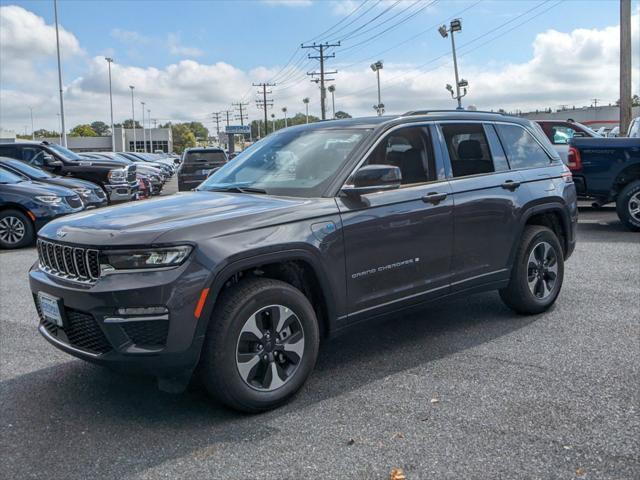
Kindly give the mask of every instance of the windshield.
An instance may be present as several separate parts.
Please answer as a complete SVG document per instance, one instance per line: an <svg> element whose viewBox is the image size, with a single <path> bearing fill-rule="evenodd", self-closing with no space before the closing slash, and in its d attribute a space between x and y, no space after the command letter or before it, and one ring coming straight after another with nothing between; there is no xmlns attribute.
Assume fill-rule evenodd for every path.
<svg viewBox="0 0 640 480"><path fill-rule="evenodd" d="M34 178L41 179L52 178L55 176L50 173L22 162L11 162L11 167L15 169L20 171L29 177Z"/></svg>
<svg viewBox="0 0 640 480"><path fill-rule="evenodd" d="M9 184L18 183L25 180L23 178L15 174L4 169L0 168L0 184Z"/></svg>
<svg viewBox="0 0 640 480"><path fill-rule="evenodd" d="M333 177L349 155L370 130L362 129L327 129L317 130L295 129L274 133L256 143L214 173L198 187L198 190L212 191L238 188L259 189L269 194L305 197L320 197Z"/></svg>
<svg viewBox="0 0 640 480"><path fill-rule="evenodd" d="M85 160L77 154L66 148L56 144L49 144L47 147L54 151L65 159L71 161L80 161Z"/></svg>

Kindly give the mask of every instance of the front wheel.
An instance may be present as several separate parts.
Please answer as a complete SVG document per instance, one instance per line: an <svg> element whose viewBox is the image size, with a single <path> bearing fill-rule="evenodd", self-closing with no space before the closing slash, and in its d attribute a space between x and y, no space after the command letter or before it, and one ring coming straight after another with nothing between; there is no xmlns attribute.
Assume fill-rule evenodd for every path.
<svg viewBox="0 0 640 480"><path fill-rule="evenodd" d="M616 202L616 208L617 214L622 223L631 231L640 231L640 180L637 180L630 183L624 187L618 196Z"/></svg>
<svg viewBox="0 0 640 480"><path fill-rule="evenodd" d="M226 291L219 298L209 323L201 360L201 373L203 382L210 395L234 409L254 413L274 408L287 401L304 383L315 365L319 346L319 331L315 312L308 300L299 290L284 282L265 278L254 278L245 280Z"/></svg>
<svg viewBox="0 0 640 480"><path fill-rule="evenodd" d="M21 212L16 210L5 210L0 213L0 247L8 249L12 249L24 247L33 243L35 239L35 229L33 224L29 218Z"/></svg>
<svg viewBox="0 0 640 480"><path fill-rule="evenodd" d="M557 237L553 231L546 227L530 225L525 228L518 250L508 286L500 291L500 295L504 303L517 312L523 314L536 314L544 312L553 305L561 289L564 271L564 260L563 251Z"/></svg>

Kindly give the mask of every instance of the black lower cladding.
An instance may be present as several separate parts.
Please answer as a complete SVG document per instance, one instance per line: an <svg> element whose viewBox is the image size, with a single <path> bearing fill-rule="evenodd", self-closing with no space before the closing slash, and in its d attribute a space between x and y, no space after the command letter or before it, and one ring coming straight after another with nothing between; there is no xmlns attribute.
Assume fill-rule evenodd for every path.
<svg viewBox="0 0 640 480"><path fill-rule="evenodd" d="M136 321L122 324L121 326L134 345L144 347L160 347L166 344L169 327L169 320L154 320L152 321Z"/></svg>
<svg viewBox="0 0 640 480"><path fill-rule="evenodd" d="M60 327L44 318L36 300L37 309L43 325L49 334L61 341L81 350L96 354L102 354L110 352L113 349L111 345L93 316L89 314L68 308L65 308L65 312L66 322L64 327Z"/></svg>

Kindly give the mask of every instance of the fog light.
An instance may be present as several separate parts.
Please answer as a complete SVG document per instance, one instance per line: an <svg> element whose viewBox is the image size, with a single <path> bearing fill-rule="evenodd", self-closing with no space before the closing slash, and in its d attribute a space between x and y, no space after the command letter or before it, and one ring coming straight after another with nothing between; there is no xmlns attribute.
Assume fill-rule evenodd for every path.
<svg viewBox="0 0 640 480"><path fill-rule="evenodd" d="M118 308L117 313L120 315L156 315L167 314L168 312L167 307L158 306L153 307L144 307L122 308Z"/></svg>

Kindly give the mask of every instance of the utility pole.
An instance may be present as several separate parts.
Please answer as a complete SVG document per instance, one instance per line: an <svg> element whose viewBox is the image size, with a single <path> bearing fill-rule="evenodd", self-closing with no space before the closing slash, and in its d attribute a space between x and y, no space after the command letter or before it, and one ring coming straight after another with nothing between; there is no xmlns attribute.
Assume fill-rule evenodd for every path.
<svg viewBox="0 0 640 480"><path fill-rule="evenodd" d="M252 85L256 87L260 87L262 91L258 91L259 94L262 94L262 100L256 100L256 105L264 110L264 119L265 137L268 133L268 116L267 112L268 108L273 106L273 99L267 99L267 95L272 93L272 90L267 91L267 87L271 87L277 85L274 83L265 83L253 83Z"/></svg>
<svg viewBox="0 0 640 480"><path fill-rule="evenodd" d="M632 63L631 40L631 0L620 0L620 128L620 135L626 135L631 121L632 111L632 97L631 86L632 76L631 71Z"/></svg>
<svg viewBox="0 0 640 480"><path fill-rule="evenodd" d="M114 128L113 111L112 88L111 67L111 63L114 61L113 58L105 57L106 62L107 60L108 66L109 89L110 107L111 130L112 148L112 152L115 152L115 135Z"/></svg>
<svg viewBox="0 0 640 480"><path fill-rule="evenodd" d="M135 119L134 98L134 91L135 87L130 85L129 87L131 91L131 96L132 116L133 138L133 152L137 152L136 137Z"/></svg>
<svg viewBox="0 0 640 480"><path fill-rule="evenodd" d="M60 108L61 135L62 144L65 148L67 145L67 137L65 127L64 107L63 94L63 85L62 81L61 60L60 51L59 32L58 23L57 0L54 0L54 8L55 24L56 38L57 56L58 74L59 86Z"/></svg>
<svg viewBox="0 0 640 480"><path fill-rule="evenodd" d="M142 109L142 120L143 146L143 150L145 153L147 152L146 141L145 118L145 102L141 101Z"/></svg>
<svg viewBox="0 0 640 480"><path fill-rule="evenodd" d="M223 113L226 115L226 126L229 127L230 125L230 114L233 112L230 110L227 110L220 112Z"/></svg>
<svg viewBox="0 0 640 480"><path fill-rule="evenodd" d="M33 113L33 107L29 106L30 111L31 125L32 136L32 140L35 140L34 126Z"/></svg>
<svg viewBox="0 0 640 480"><path fill-rule="evenodd" d="M598 104L600 100L601 99L595 98L593 99L592 100L594 109L595 107L596 109Z"/></svg>
<svg viewBox="0 0 640 480"><path fill-rule="evenodd" d="M232 106L237 107L239 111L239 115L235 115L235 119L239 119L241 123L241 126L244 126L244 120L247 119L248 121L248 116L245 109L243 109L249 105L249 103L237 102L239 103L232 103Z"/></svg>
<svg viewBox="0 0 640 480"><path fill-rule="evenodd" d="M220 118L221 112L212 112L212 117L216 124L216 131L218 144L220 144Z"/></svg>
<svg viewBox="0 0 640 480"><path fill-rule="evenodd" d="M338 71L325 71L325 60L329 58L335 58L335 54L329 55L325 53L325 50L332 47L336 47L340 46L340 42L333 44L329 44L328 42L317 44L314 41L312 44L308 45L301 44L301 48L306 49L315 49L320 55L308 55L308 59L319 59L320 72L307 72L307 75L314 77L319 76L319 78L314 78L310 81L320 84L321 110L321 116L322 120L326 120L326 103L325 105L326 93L325 82L332 81L335 79L325 78L326 75L336 74Z"/></svg>

